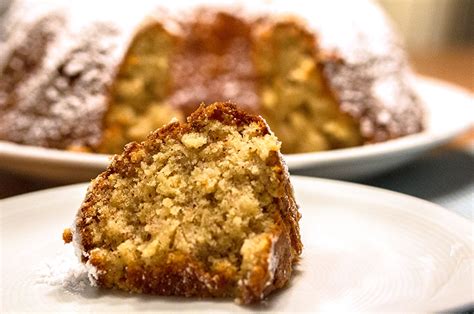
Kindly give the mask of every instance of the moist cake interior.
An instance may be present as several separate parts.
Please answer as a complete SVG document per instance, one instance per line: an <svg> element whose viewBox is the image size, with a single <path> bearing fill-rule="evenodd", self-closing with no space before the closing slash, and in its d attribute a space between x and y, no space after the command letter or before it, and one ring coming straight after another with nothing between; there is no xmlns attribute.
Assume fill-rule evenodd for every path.
<svg viewBox="0 0 474 314"><path fill-rule="evenodd" d="M360 145L363 141L357 122L339 110L339 106L323 81L314 37L301 26L295 23L262 23L251 25L228 14L220 13L213 15L204 15L207 19L188 26L187 35L176 39L158 24L148 27L136 36L122 65L112 90L111 106L105 120L105 132L103 141L99 148L100 152L120 152L124 144L134 140L142 140L148 133L164 124L174 117L180 120L195 109L198 103L230 100L241 104L243 109L251 111L260 108L257 113L262 115L282 142L282 152L287 153L307 152ZM305 140L301 141L301 134L305 134ZM212 97L212 99L200 99L204 97ZM257 73L253 78L250 73Z"/></svg>
<svg viewBox="0 0 474 314"><path fill-rule="evenodd" d="M106 263L111 267L104 278L104 285L133 289L125 273L133 267L143 268L160 266L179 256L192 256L192 263L200 265L208 273L224 273L226 278L235 282L224 295L232 296L236 294L237 283L263 258L267 258L270 239L267 234L275 227L275 219L278 209L275 200L283 194L278 171L272 166L279 158L277 154L280 144L273 134L262 134L261 127L254 122L248 125L230 126L217 121L211 121L198 131L186 133L180 139L168 138L161 142L159 151L152 154L132 156L132 160L137 159L142 160L137 169L130 169L126 174L114 173L106 178L112 188L99 197L100 201L93 207L94 212L89 213L90 217L101 217L88 226L93 249L90 253L91 263ZM136 154L145 154L141 150Z"/></svg>

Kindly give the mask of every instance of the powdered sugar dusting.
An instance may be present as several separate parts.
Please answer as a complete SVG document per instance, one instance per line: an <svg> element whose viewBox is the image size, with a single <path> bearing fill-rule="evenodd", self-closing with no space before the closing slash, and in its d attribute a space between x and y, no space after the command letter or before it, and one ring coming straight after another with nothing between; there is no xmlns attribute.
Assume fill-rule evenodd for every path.
<svg viewBox="0 0 474 314"><path fill-rule="evenodd" d="M276 244L279 239L277 238L279 237L273 237L272 239L271 248L269 253L267 262L268 264L268 271L269 277L265 285L265 286L269 286L273 283L275 275L275 272L278 266L279 262L279 256L276 254L275 249Z"/></svg>
<svg viewBox="0 0 474 314"><path fill-rule="evenodd" d="M78 260L74 253L74 248L70 245L65 245L63 249L57 253L57 255L51 257L40 265L37 271L37 275L36 284L44 284L52 286L61 287L70 292L82 292L87 288L93 285L93 281L90 281L88 268Z"/></svg>
<svg viewBox="0 0 474 314"><path fill-rule="evenodd" d="M146 9L134 10L106 10L106 4L113 5L108 1L101 2L85 1L70 2L48 0L44 1L16 1L2 26L6 39L2 46L1 72L6 78L0 85L0 138L27 144L65 148L72 146L96 146L101 138L101 124L108 105L107 97L110 87L119 65L138 27L146 16ZM38 38L36 47L29 47L32 36ZM18 67L25 69L18 72Z"/></svg>

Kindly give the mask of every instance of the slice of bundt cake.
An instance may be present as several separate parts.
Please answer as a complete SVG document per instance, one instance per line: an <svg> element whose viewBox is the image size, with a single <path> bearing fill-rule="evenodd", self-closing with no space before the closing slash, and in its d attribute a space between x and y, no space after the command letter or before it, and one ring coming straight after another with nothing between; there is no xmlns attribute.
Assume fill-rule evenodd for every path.
<svg viewBox="0 0 474 314"><path fill-rule="evenodd" d="M123 154L115 156L109 168L94 180L79 211L72 231L67 228L62 236L66 242L74 241L80 248L82 261L92 268L91 277L100 286L135 292L166 295L210 297L235 297L237 301L246 304L260 300L273 290L282 287L288 282L294 265L302 251L298 222L300 218L287 171L279 153L280 143L262 118L244 113L229 103L215 103L207 107L203 105L188 118L186 123L173 122L154 132L144 142L127 144Z"/></svg>

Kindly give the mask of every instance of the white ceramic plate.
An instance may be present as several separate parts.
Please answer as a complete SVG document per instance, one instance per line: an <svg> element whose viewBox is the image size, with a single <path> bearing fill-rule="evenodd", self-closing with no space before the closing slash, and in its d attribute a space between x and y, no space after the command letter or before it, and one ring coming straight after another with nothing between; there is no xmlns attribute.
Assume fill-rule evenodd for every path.
<svg viewBox="0 0 474 314"><path fill-rule="evenodd" d="M417 86L420 94L427 107L427 129L422 133L382 143L359 147L322 152L286 155L285 158L290 170L296 170L295 174L303 173L321 177L344 179L353 179L371 176L394 168L414 159L421 154L448 141L470 127L474 121L474 99L471 94L455 86L439 81L423 78L417 80ZM79 182L89 180L105 169L109 161L109 156L98 154L89 154L72 152L29 146L17 145L12 143L0 141L0 168L33 177L40 177L63 182Z"/></svg>
<svg viewBox="0 0 474 314"><path fill-rule="evenodd" d="M287 288L270 296L264 303L253 307L240 307L230 300L192 299L134 295L89 287L75 292L67 287L38 283L40 266L50 262L70 246L62 244L61 233L63 228L69 226L84 195L86 185L73 185L20 196L0 201L1 256L2 270L0 311L106 311L190 311L194 312L225 311L344 311L441 311L473 303L473 267L474 263L472 223L434 204L401 194L355 184L294 176L292 180L303 217L300 223L304 249L301 260Z"/></svg>

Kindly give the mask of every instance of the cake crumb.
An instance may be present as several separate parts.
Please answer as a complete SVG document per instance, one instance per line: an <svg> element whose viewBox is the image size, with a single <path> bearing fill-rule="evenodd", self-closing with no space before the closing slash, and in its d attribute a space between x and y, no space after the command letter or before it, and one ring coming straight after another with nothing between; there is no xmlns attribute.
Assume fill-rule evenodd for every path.
<svg viewBox="0 0 474 314"><path fill-rule="evenodd" d="M70 292L81 292L92 285L88 277L88 272L86 266L79 261L75 255L73 246L67 245L62 248L57 254L52 256L47 260L43 261L39 266L36 273L36 284L43 284L51 286L60 287Z"/></svg>
<svg viewBox="0 0 474 314"><path fill-rule="evenodd" d="M72 242L73 238L73 236L72 232L70 228L65 228L67 229L64 229L62 236L63 240L65 243L69 243Z"/></svg>
<svg viewBox="0 0 474 314"><path fill-rule="evenodd" d="M191 148L199 148L207 143L207 141L206 137L196 133L190 133L188 134L184 134L181 139L181 141L186 147Z"/></svg>

